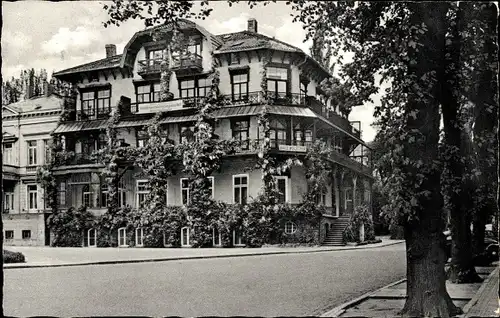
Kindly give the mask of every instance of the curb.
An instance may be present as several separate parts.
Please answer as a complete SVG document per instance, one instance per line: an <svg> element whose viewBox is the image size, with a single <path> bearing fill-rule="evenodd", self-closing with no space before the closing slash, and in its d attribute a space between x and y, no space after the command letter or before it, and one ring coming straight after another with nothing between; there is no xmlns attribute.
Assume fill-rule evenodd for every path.
<svg viewBox="0 0 500 318"><path fill-rule="evenodd" d="M463 313L460 317L467 317L467 315L471 309L478 301L481 297L486 287L489 282L493 277L495 274L495 272L499 271L499 267L497 266L488 276L483 282L482 284L471 300L463 307Z"/></svg>
<svg viewBox="0 0 500 318"><path fill-rule="evenodd" d="M10 269L37 268L58 267L84 266L87 265L104 265L119 264L142 263L160 262L182 260L201 259L225 258L273 255L302 254L329 252L334 252L352 250L373 249L371 248L384 247L404 243L404 241L399 241L397 242L393 242L383 245L376 246L364 245L361 247L357 247L338 249L310 250L312 251L281 251L267 252L251 253L237 254L198 256L190 256L168 257L149 259L123 260L100 261L90 262L69 263L57 264L40 264L36 265L20 264L14 264L6 266L4 263L3 270Z"/></svg>
<svg viewBox="0 0 500 318"><path fill-rule="evenodd" d="M389 284L380 288L366 293L361 296L343 304L334 308L323 314L319 317L337 317L344 313L347 309L356 305L369 298L373 294L384 289L397 285L406 281L408 279L404 278Z"/></svg>

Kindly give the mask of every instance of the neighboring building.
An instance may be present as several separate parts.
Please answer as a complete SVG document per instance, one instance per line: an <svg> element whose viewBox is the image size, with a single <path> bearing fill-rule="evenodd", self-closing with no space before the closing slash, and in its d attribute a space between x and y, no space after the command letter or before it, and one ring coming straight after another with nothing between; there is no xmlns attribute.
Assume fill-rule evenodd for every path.
<svg viewBox="0 0 500 318"><path fill-rule="evenodd" d="M49 233L46 229L45 222L49 211L45 204L43 189L36 183L36 173L37 167L45 164L50 156L49 148L51 140L50 134L57 126L63 106L63 98L46 90L46 95L29 98L2 107L2 149L3 167L2 172L3 182L2 186L3 203L2 216L4 232L4 245L49 245Z"/></svg>
<svg viewBox="0 0 500 318"><path fill-rule="evenodd" d="M262 183L260 170L248 171L244 169L258 160L252 143L262 137L258 129L263 61L268 58L267 71L268 96L274 101L269 108L271 119L271 145L277 155L304 154L308 146L318 137L326 141L336 150L333 156L335 165L339 167L325 194L317 201L329 208L329 214L324 216L322 230L327 230L336 223L337 218L349 215L356 204L363 202L370 204L370 192L372 180L372 171L363 149L366 145L360 138L360 128L355 129L339 109L332 109L330 101L322 95L318 84L330 75L327 70L298 48L257 32L257 21L250 19L246 31L220 35L213 35L195 23L185 20L179 22L182 31L189 36L188 56L173 54L170 58L171 77L169 90L174 96L174 100L160 102L160 68L166 42L153 41L152 33L156 30L168 31L168 27L162 26L137 32L126 45L122 54L116 55L116 45L106 45L106 58L54 73L54 77L78 87L78 98L72 120L59 125L54 133L63 137L66 149L77 153L72 164L57 167L55 172L59 179L59 201L61 209L85 205L96 215L106 212L106 186L100 176L103 166L89 158L91 153L106 144L105 128L111 115L118 110L116 105L121 100L128 115L121 116L118 135L123 144L138 146L144 145L144 129L156 111L168 112L161 122L168 133L168 138L178 143L189 137L194 125L195 103L210 90L212 66L220 72L219 91L225 96L226 106L214 112L214 116L220 119L215 132L221 139L235 138L243 142L244 150L225 163L220 172L212 175L214 199L228 202L243 203L258 195ZM119 188L120 203L137 208L147 192L147 179L138 177L138 168L126 171ZM293 167L287 176L278 177L278 186L283 194L282 201L293 204L300 203L307 187L303 167ZM168 205L183 205L189 198L188 184L183 174L168 179Z"/></svg>

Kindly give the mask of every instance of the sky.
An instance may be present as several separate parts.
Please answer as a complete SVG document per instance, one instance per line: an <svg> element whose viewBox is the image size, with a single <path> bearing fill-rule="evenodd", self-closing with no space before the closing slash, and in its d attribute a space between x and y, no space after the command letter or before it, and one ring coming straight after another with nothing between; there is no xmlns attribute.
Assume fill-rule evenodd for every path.
<svg viewBox="0 0 500 318"><path fill-rule="evenodd" d="M2 77L7 80L13 76L19 77L20 71L27 68L46 69L49 75L53 72L97 60L105 57L105 44L116 44L118 53L122 53L124 47L136 31L144 29L144 23L138 19L124 22L120 27L112 26L104 29L103 22L107 20L107 14L103 7L106 1L68 1L62 2L30 1L2 2L3 24L1 37L2 51ZM291 10L283 1L250 9L244 1L229 7L225 1L215 2L209 2L214 12L205 20L194 20L213 34L218 34L245 30L248 18L255 18L258 22L258 32L275 38L301 48L306 53L310 52L311 41L304 42L305 34L301 24L292 22ZM380 103L380 96L373 96L374 103L366 103L353 109L349 117L350 121L361 121L362 137L366 142L373 140L376 132L372 126L374 105Z"/></svg>

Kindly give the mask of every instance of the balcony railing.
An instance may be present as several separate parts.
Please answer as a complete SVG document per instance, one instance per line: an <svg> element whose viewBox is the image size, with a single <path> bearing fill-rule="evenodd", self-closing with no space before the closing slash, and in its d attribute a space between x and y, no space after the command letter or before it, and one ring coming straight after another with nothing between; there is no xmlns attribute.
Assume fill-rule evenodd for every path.
<svg viewBox="0 0 500 318"><path fill-rule="evenodd" d="M264 101L264 97L262 91L256 92L251 92L244 94L238 94L224 95L222 98L223 105L230 106L259 104ZM298 105L305 106L305 96L298 94L294 94L278 93L269 91L267 94L267 104L276 105Z"/></svg>
<svg viewBox="0 0 500 318"><path fill-rule="evenodd" d="M191 54L176 56L172 56L172 63L170 67L172 70L179 69L186 69L191 68L198 69L202 69L202 58L201 56L197 54L191 53Z"/></svg>
<svg viewBox="0 0 500 318"><path fill-rule="evenodd" d="M91 120L101 119L105 119L109 118L111 112L110 108L106 110L102 110L96 111L93 110L89 111L85 111L79 110L75 113L77 114L76 118L78 121Z"/></svg>
<svg viewBox="0 0 500 318"><path fill-rule="evenodd" d="M163 58L156 58L158 59L154 59L140 60L138 62L139 66L138 70L138 74L140 75L158 73L161 71L161 63L163 62Z"/></svg>
<svg viewBox="0 0 500 318"><path fill-rule="evenodd" d="M38 166L26 166L26 173L35 173L37 169Z"/></svg>

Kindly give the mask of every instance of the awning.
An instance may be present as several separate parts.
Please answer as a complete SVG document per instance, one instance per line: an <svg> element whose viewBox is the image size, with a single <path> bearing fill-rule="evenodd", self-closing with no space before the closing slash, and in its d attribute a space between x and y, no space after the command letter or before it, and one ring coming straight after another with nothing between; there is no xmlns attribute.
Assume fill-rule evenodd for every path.
<svg viewBox="0 0 500 318"><path fill-rule="evenodd" d="M95 130L104 129L108 126L107 125L108 120L95 120L91 121L80 121L60 124L53 132L54 133L63 133L81 131Z"/></svg>
<svg viewBox="0 0 500 318"><path fill-rule="evenodd" d="M118 122L118 123L116 126L116 128L136 127L139 126L145 126L151 123L153 121L150 119L145 119L141 120L127 120Z"/></svg>

